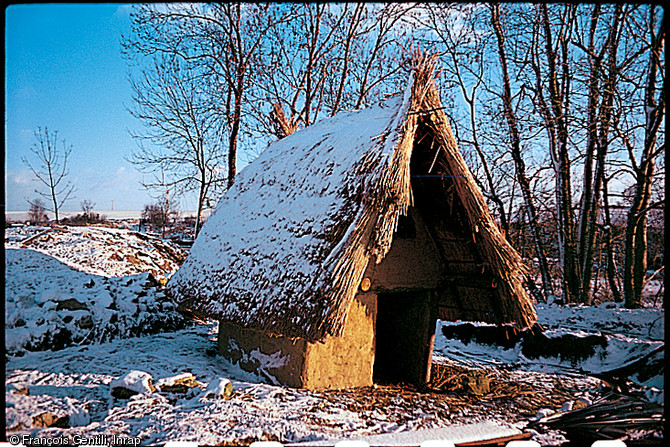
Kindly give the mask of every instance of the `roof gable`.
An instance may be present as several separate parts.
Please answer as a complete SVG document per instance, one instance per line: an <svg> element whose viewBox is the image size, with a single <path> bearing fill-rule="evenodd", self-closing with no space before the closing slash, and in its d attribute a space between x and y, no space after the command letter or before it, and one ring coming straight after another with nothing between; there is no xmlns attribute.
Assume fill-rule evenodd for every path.
<svg viewBox="0 0 670 447"><path fill-rule="evenodd" d="M170 281L169 287L174 296L187 297L190 307L209 316L237 322L245 326L271 329L292 335L303 335L315 332L314 324L328 315L332 307L329 296L322 292L342 248L340 244L354 226L361 209L362 193L367 183L377 176L393 152L387 146L394 143L398 130L392 128L403 122L407 109L407 96L393 98L369 109L339 114L335 117L321 121L272 144L253 162L240 172L233 187L222 197L215 210L205 223L184 264ZM289 326L297 327L300 331L290 331Z"/></svg>

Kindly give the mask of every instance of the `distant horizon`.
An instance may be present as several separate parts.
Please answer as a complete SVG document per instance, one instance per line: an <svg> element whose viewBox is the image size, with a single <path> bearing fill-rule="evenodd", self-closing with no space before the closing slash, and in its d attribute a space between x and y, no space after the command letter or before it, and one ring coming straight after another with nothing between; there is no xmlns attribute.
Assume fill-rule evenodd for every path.
<svg viewBox="0 0 670 447"><path fill-rule="evenodd" d="M110 220L114 220L135 219L140 217L143 210L93 210L93 212ZM16 222L28 220L27 218L29 213L27 210L23 211L5 211L5 220L7 221ZM82 213L82 209L77 211L59 211L60 217L71 217ZM195 216L197 212L194 210L186 210L184 211L178 211L180 217L188 217ZM208 217L211 211L206 209L203 213L203 217ZM45 211L50 219L54 217L54 213L50 211Z"/></svg>

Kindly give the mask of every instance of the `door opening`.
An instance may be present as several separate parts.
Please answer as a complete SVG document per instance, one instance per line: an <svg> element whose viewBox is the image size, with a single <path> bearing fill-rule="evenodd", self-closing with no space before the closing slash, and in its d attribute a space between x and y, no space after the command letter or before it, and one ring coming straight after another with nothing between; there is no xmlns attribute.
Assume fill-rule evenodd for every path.
<svg viewBox="0 0 670 447"><path fill-rule="evenodd" d="M373 370L373 381L380 383L409 383L419 386L423 386L430 380L430 370L437 317L430 291L379 293L377 303L377 313L375 345L375 360Z"/></svg>

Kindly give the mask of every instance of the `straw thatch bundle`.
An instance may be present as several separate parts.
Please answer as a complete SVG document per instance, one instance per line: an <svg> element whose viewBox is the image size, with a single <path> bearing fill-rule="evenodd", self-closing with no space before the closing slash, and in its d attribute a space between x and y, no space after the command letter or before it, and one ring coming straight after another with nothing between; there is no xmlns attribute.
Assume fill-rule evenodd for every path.
<svg viewBox="0 0 670 447"><path fill-rule="evenodd" d="M382 261L390 249L400 216L405 215L413 202L410 167L419 127L430 136L437 151L434 161L441 174L453 177L457 195L467 218L465 224L476 237L480 256L485 259L496 281L499 304L498 322L512 322L521 327L531 326L536 318L531 302L521 285L525 270L520 257L500 233L457 147L441 105L434 77L436 57L415 53L408 87L402 96L362 111L339 114L286 137L271 145L257 160L242 171L235 185L228 191L204 226L186 262L168 284L168 291L191 309L204 315L277 334L314 340L341 332L349 307L369 263Z"/></svg>

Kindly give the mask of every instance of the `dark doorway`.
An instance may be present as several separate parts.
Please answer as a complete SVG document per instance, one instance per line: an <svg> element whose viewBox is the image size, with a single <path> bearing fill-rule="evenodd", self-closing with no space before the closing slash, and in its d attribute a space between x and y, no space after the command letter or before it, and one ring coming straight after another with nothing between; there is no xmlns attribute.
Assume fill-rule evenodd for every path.
<svg viewBox="0 0 670 447"><path fill-rule="evenodd" d="M430 369L437 317L431 291L382 293L378 295L376 330L375 361L373 369L373 380L378 383L410 383L421 387L426 384L430 377Z"/></svg>

